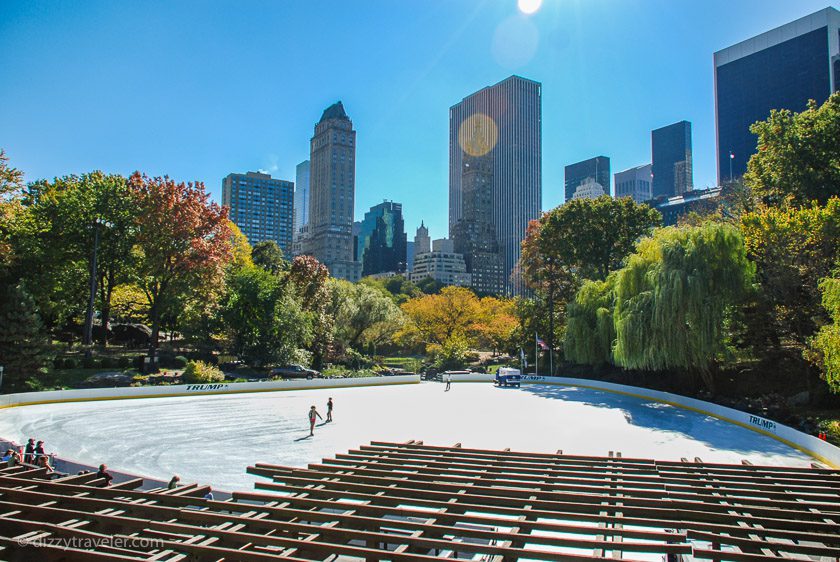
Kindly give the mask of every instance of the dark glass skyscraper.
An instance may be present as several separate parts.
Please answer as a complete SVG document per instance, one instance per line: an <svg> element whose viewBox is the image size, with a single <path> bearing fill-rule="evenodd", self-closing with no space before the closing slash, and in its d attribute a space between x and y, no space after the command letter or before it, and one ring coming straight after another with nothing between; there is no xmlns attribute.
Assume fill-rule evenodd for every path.
<svg viewBox="0 0 840 562"><path fill-rule="evenodd" d="M565 202L571 201L577 188L591 178L602 187L605 194L610 194L610 159L605 156L598 156L573 164L565 166Z"/></svg>
<svg viewBox="0 0 840 562"><path fill-rule="evenodd" d="M462 216L452 230L452 235L455 252L463 255L467 271L471 276L471 287L481 294L502 294L505 290L505 273L493 221L493 160L492 153L479 156L464 155L463 160L462 187Z"/></svg>
<svg viewBox="0 0 840 562"><path fill-rule="evenodd" d="M767 119L772 109L804 110L809 99L814 99L818 104L824 102L832 92L840 89L840 11L830 7L736 44L714 54L718 174L718 183L730 180L730 173L735 179L745 173L750 156L756 152L757 139L749 130L750 124Z"/></svg>
<svg viewBox="0 0 840 562"><path fill-rule="evenodd" d="M516 292L522 283L512 282L511 275L519 260L521 247L529 222L539 217L541 209L541 83L512 75L503 81L472 94L450 108L449 197L449 230L452 237L456 225L463 216L463 173L465 156L480 156L487 154L492 155L492 222L504 270L505 292Z"/></svg>
<svg viewBox="0 0 840 562"><path fill-rule="evenodd" d="M691 122L681 121L671 125L653 130L651 134L652 170L652 198L669 197L683 194L693 189L692 145L691 136Z"/></svg>
<svg viewBox="0 0 840 562"><path fill-rule="evenodd" d="M406 271L407 257L407 238L404 227L401 204L387 201L370 208L361 222L357 236L357 256L362 265L362 276L388 272L402 273Z"/></svg>

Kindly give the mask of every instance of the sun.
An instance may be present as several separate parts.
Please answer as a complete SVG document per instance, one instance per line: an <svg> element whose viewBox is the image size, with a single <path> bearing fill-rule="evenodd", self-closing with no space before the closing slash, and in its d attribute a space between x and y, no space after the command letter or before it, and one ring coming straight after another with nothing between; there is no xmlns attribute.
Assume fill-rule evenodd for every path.
<svg viewBox="0 0 840 562"><path fill-rule="evenodd" d="M518 9L525 14L532 14L539 10L542 4L542 0L517 0Z"/></svg>

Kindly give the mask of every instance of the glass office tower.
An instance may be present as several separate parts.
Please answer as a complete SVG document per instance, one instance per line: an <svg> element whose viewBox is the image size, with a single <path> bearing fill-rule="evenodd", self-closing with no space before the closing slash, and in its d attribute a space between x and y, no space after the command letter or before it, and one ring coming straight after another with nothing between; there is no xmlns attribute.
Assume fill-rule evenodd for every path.
<svg viewBox="0 0 840 562"><path fill-rule="evenodd" d="M750 156L756 152L757 139L749 130L750 124L767 119L772 109L787 109L798 112L805 108L809 99L813 99L819 104L823 103L833 91L840 91L840 11L830 7L731 46L714 54L718 174L719 184L744 175Z"/></svg>

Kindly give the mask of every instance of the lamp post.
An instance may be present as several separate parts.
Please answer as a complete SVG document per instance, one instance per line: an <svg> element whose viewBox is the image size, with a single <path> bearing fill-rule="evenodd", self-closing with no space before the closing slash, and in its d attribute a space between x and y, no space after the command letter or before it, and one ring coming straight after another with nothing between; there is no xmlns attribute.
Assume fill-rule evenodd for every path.
<svg viewBox="0 0 840 562"><path fill-rule="evenodd" d="M92 338L93 320L95 301L97 286L97 258L100 235L100 226L110 227L112 224L100 218L94 220L94 241L91 260L90 273L90 289L83 338L83 344L89 347L85 351L86 356L90 356L90 350L89 346L92 344Z"/></svg>
<svg viewBox="0 0 840 562"><path fill-rule="evenodd" d="M0 390L2 389L3 375L4 370L4 366L0 365Z"/></svg>
<svg viewBox="0 0 840 562"><path fill-rule="evenodd" d="M734 153L730 150L729 157L729 164L730 180L730 184L732 183L733 179L733 167Z"/></svg>

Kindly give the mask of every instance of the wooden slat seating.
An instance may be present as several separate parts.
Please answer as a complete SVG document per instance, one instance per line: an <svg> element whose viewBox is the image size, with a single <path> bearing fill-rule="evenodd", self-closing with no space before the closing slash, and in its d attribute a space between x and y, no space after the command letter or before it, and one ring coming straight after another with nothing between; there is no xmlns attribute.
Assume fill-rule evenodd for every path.
<svg viewBox="0 0 840 562"><path fill-rule="evenodd" d="M0 466L0 560L135 560L169 562L184 560L436 560L444 557L495 560L578 560L692 556L697 559L749 561L782 558L840 558L840 471L824 468L797 468L693 462L668 462L629 458L617 452L605 457L481 450L455 445L443 448L414 441L406 443L375 442L302 468L256 463L247 472L266 478L253 491L234 492L230 501L206 500L207 486L188 484L174 489L146 488L141 477L103 488L92 473L47 480L46 470L31 466Z"/></svg>

